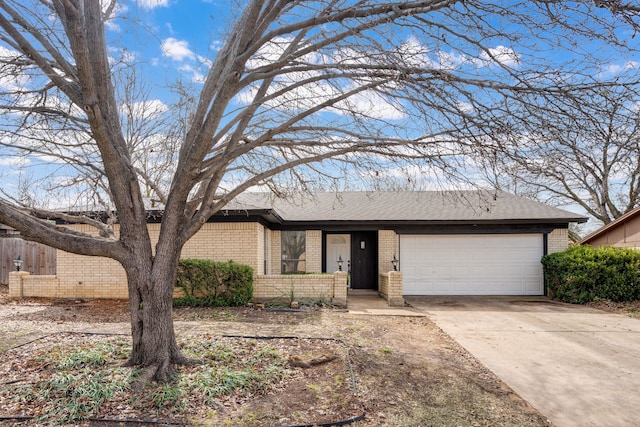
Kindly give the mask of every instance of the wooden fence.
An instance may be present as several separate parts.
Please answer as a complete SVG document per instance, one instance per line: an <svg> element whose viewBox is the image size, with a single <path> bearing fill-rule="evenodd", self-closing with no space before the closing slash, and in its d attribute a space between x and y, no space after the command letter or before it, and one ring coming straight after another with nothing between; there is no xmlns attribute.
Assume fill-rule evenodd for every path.
<svg viewBox="0 0 640 427"><path fill-rule="evenodd" d="M56 249L38 243L26 241L20 238L8 237L0 238L0 284L8 285L8 275L10 271L16 271L13 260L20 256L22 263L21 270L30 272L33 275L56 275Z"/></svg>

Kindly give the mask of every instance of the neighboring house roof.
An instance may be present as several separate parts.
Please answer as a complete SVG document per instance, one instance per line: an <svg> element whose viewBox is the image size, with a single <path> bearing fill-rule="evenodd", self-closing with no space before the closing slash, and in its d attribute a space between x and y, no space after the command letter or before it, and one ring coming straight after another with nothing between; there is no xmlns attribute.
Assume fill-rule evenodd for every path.
<svg viewBox="0 0 640 427"><path fill-rule="evenodd" d="M611 234L617 230L636 220L640 221L640 207L638 207L621 216L615 220L609 223L582 239L578 244L591 244L597 240L604 239L607 234ZM626 233L623 233L622 239L626 237ZM607 242L612 244L617 242Z"/></svg>
<svg viewBox="0 0 640 427"><path fill-rule="evenodd" d="M406 221L449 222L536 222L551 223L586 222L587 218L571 212L546 205L529 199L502 192L476 191L428 191L424 192L404 191L392 191L388 192L319 192L311 194L301 194L283 199L264 193L244 193L227 206L226 210L271 210L274 215L287 222L368 221L402 222Z"/></svg>

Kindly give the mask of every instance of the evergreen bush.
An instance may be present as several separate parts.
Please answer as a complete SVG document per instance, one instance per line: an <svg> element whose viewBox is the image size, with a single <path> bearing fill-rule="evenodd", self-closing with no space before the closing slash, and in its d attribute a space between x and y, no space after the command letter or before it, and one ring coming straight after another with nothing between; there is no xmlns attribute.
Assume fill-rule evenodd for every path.
<svg viewBox="0 0 640 427"><path fill-rule="evenodd" d="M207 306L242 306L251 300L253 291L253 270L250 266L236 263L232 261L220 262L202 259L184 259L179 262L176 285L182 289L185 297L174 299L174 305Z"/></svg>
<svg viewBox="0 0 640 427"><path fill-rule="evenodd" d="M604 299L617 302L624 301L632 301L640 299L640 251L626 248L617 248L606 246L595 248L586 246L573 246L565 251L544 256L542 260L548 289L559 299L566 302L581 304L598 299Z"/></svg>

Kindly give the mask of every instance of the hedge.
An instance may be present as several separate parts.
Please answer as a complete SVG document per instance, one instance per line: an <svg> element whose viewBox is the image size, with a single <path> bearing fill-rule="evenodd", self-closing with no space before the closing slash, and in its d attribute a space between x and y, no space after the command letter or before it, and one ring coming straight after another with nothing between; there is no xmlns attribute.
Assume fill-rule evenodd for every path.
<svg viewBox="0 0 640 427"><path fill-rule="evenodd" d="M640 251L628 248L616 248L605 246L596 248L589 246L572 246L567 251L546 255L542 259L548 289L552 292L555 297L566 302L583 304L587 302L599 299L609 300L617 302L624 301L632 301L640 299L640 276L638 270L640 266Z"/></svg>
<svg viewBox="0 0 640 427"><path fill-rule="evenodd" d="M179 262L176 286L183 289L185 297L174 299L174 305L215 306L242 306L251 300L253 291L253 269L249 266L235 263L232 261L222 262L200 259L184 259Z"/></svg>

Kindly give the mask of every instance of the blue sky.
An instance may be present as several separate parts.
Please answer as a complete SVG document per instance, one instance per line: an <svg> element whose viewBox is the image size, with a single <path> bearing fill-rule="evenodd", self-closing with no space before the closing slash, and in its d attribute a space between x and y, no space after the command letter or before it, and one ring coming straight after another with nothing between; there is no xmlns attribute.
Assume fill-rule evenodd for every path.
<svg viewBox="0 0 640 427"><path fill-rule="evenodd" d="M145 77L153 76L158 86L158 96L167 96L167 92L159 88L178 75L186 82L199 84L208 70L208 61L212 59L225 37L224 33L238 11L231 1L209 0L123 0L115 15L121 18L111 21L108 35L115 45L126 46L127 51L140 63L145 63ZM605 78L622 75L626 70L640 68L640 57L611 57L610 48L603 48L599 42L576 45L574 50L600 56L603 62L599 69L594 69L593 73ZM475 57L469 55L469 51L459 52L446 45L440 52L430 51L430 61L438 61L441 66L466 67L476 74L484 68L494 67L483 52L471 52ZM507 28L504 39L492 41L491 50L498 60L509 66L517 66L517 62L531 53L524 51L525 42L513 49L510 44ZM536 47L542 50L537 59L544 63L564 62L570 60L571 52L555 50L542 46L540 41L536 41ZM413 38L407 33L405 43L419 45L420 41ZM630 42L637 43L636 38L629 38ZM130 26L129 22L136 22L135 26Z"/></svg>
<svg viewBox="0 0 640 427"><path fill-rule="evenodd" d="M170 103L171 92L167 86L178 76L191 85L196 93L211 60L224 39L225 30L231 25L234 15L239 12L231 1L199 0L122 0L115 13L116 18L109 22L107 29L110 51L114 58L124 54L128 59L140 65L144 79L151 83L151 102L160 111ZM570 61L572 54L567 51L562 52L546 49L538 42L537 48L543 48L544 53L538 57L528 56L531 52L525 51L526 40L518 46L512 43L507 35L513 28L505 28L504 37L495 37L488 42L489 52L494 55L495 60L490 60L487 54L469 47L459 51L443 42L440 49L434 48L435 44L429 47L428 54L416 58L435 67L458 69L469 75L485 76L495 72L502 64L519 68L531 60L546 63ZM585 51L602 56L603 63L593 70L594 76L611 77L623 75L626 71L640 68L640 57L612 57L613 52L596 44L591 43L575 46L576 51ZM0 179L17 187L19 174L30 175L31 179L37 180L46 165L46 159L40 161L16 158L0 151ZM400 123L405 119L410 126L410 120L391 104L378 99L362 97L353 102L359 108L366 109L375 104L375 110L370 113L378 118ZM409 30L397 38L408 52L416 52L421 49L421 41L411 36ZM241 104L244 100L241 95L236 101ZM629 41L637 44L639 36ZM61 168L58 164L47 169Z"/></svg>

